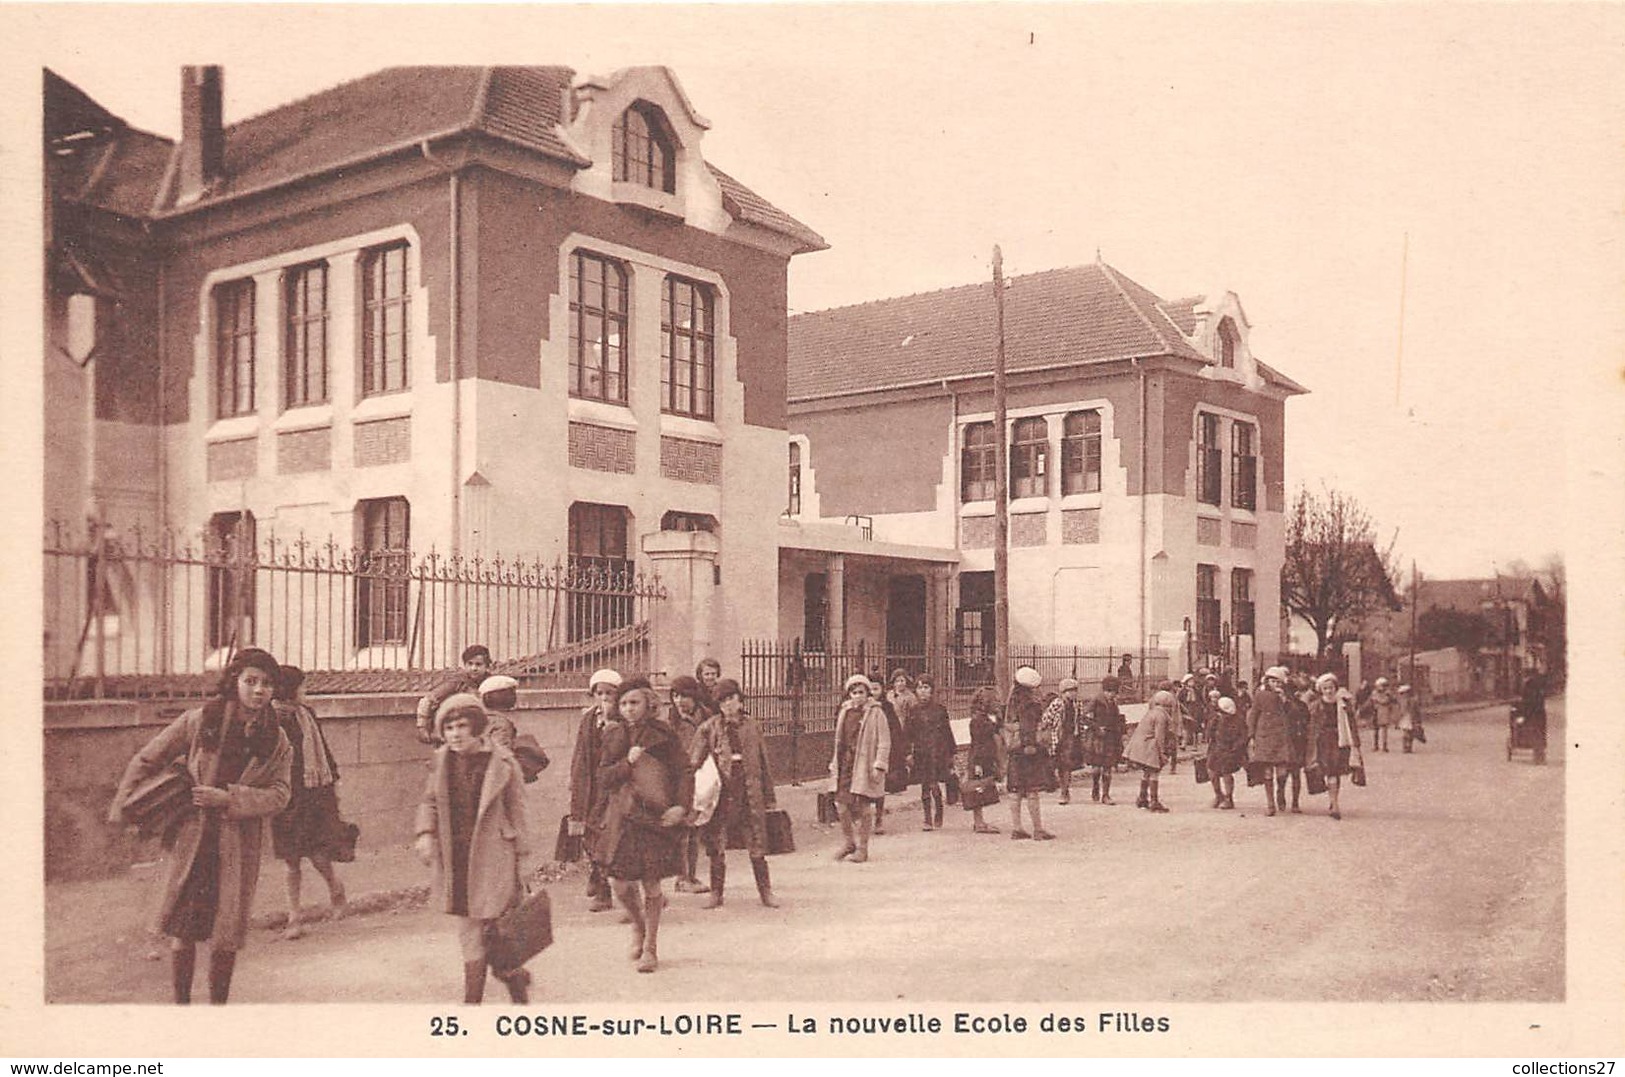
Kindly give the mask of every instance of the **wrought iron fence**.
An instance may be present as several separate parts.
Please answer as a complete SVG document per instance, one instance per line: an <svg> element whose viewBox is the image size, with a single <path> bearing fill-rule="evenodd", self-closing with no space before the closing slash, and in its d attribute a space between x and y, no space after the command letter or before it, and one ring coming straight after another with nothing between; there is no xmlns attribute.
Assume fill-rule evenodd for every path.
<svg viewBox="0 0 1625 1077"><path fill-rule="evenodd" d="M212 676L235 650L254 644L307 671L311 692L412 691L432 683L435 672L456 667L464 646L483 642L495 658L495 668L537 687L579 683L582 671L604 664L624 670L648 670L652 620L665 593L657 578L638 572L632 562L582 558L553 562L495 557L450 557L401 549L357 549L327 541L256 539L250 525L193 537L112 530L95 522L80 532L52 523L45 534L44 671L48 698L198 696L212 690Z"/></svg>
<svg viewBox="0 0 1625 1077"><path fill-rule="evenodd" d="M807 650L799 640L744 640L741 651L741 683L750 701L750 709L767 735L787 733L795 725L806 733L832 730L836 711L844 695L843 682L854 672L873 674L883 681L897 668L932 677L934 696L959 718L975 689L994 685L994 654L980 647L870 647L866 641L857 641L852 648L836 652ZM1052 691L1062 677L1077 678L1086 697L1098 691L1102 678L1118 674L1122 682L1121 700L1143 700L1146 687L1167 677L1168 657L1160 652L1137 654L1098 648L1030 645L1010 647L1010 666L1026 664L1037 668ZM1121 676L1126 659L1128 676Z"/></svg>

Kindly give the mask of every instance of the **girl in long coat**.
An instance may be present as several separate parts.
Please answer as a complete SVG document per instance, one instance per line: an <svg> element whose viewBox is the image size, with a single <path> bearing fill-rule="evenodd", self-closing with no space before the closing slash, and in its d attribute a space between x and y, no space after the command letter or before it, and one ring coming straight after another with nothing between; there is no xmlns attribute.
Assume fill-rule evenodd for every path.
<svg viewBox="0 0 1625 1077"><path fill-rule="evenodd" d="M285 863L288 921L282 937L290 941L304 936L301 921L302 859L308 858L327 886L335 920L343 916L347 899L333 863L332 841L342 825L335 786L339 776L337 763L313 711L305 702L303 691L304 673L296 666L281 666L273 705L281 727L291 746L290 801L286 809L271 819L273 855Z"/></svg>
<svg viewBox="0 0 1625 1077"><path fill-rule="evenodd" d="M710 864L710 895L705 908L717 908L723 904L726 873L726 850L731 832L743 834L762 905L779 907L772 890L767 859L767 812L776 808L774 783L764 743L757 725L746 709L743 693L737 681L725 678L718 682L714 694L721 712L700 726L688 757L695 770L710 756L723 780L719 803L702 833Z"/></svg>
<svg viewBox="0 0 1625 1077"><path fill-rule="evenodd" d="M1246 762L1247 729L1234 701L1227 697L1220 697L1212 709L1205 734L1208 746L1206 760L1215 795L1213 807L1223 809L1233 809L1234 775Z"/></svg>
<svg viewBox="0 0 1625 1077"><path fill-rule="evenodd" d="M682 825L693 809L694 775L673 728L665 721L659 698L646 682L635 682L623 690L619 705L625 728L624 740L607 742L599 777L610 799L604 817L601 852L615 891L633 924L633 955L640 973L653 973L658 967L658 933L665 900L661 880L680 873Z"/></svg>
<svg viewBox="0 0 1625 1077"><path fill-rule="evenodd" d="M915 692L916 704L909 713L905 734L909 749L907 764L911 777L919 782L924 820L922 828L928 831L942 827L944 800L941 786L950 776L956 747L946 707L933 699L934 685L929 678L922 676L917 680Z"/></svg>
<svg viewBox="0 0 1625 1077"><path fill-rule="evenodd" d="M1116 700L1120 685L1117 677L1109 676L1102 679L1100 693L1091 703L1086 715L1082 739L1084 761L1091 768L1092 782L1091 800L1109 806L1115 803L1110 796L1112 774L1122 753L1126 723Z"/></svg>
<svg viewBox="0 0 1625 1077"><path fill-rule="evenodd" d="M1051 774L1051 761L1038 733L1044 708L1036 693L1042 682L1041 675L1031 666L1022 666L1017 669L1005 715L1005 735L1007 750L1007 786L1012 795L1012 839L1052 840L1055 836L1042 827L1040 796ZM1027 806L1033 829L1030 833L1021 828L1021 808L1024 802Z"/></svg>
<svg viewBox="0 0 1625 1077"><path fill-rule="evenodd" d="M185 817L174 834L155 929L171 939L174 1001L190 1004L198 942L210 943L209 987L212 1004L226 1003L238 951L245 941L261 863L264 822L289 804L292 750L270 704L281 667L268 652L252 648L239 652L224 672L215 699L178 717L139 751L126 768L113 802L111 820L121 822L124 804L137 787L180 759L192 781L191 803L195 809Z"/></svg>
<svg viewBox="0 0 1625 1077"><path fill-rule="evenodd" d="M1158 774L1163 766L1172 759L1177 750L1179 723L1175 698L1171 691L1159 690L1153 695L1146 713L1129 737L1124 749L1125 759L1142 770L1141 785L1137 806L1159 813L1169 811L1160 801Z"/></svg>
<svg viewBox="0 0 1625 1077"><path fill-rule="evenodd" d="M614 669L600 669L592 674L589 683L590 704L582 710L575 739L570 778L570 804L568 834L582 838L589 860L588 886L589 912L605 911L613 906L604 862L596 855L605 799L599 776L599 769L608 740L615 739L621 723L618 707L622 678ZM623 737L618 750L623 753L627 748Z"/></svg>
<svg viewBox="0 0 1625 1077"><path fill-rule="evenodd" d="M1288 674L1283 666L1269 668L1265 676L1265 685L1256 696L1248 712L1249 761L1265 766L1264 781L1267 800L1267 816L1276 815L1276 777L1281 768L1289 766L1292 758L1287 716L1288 706L1283 692Z"/></svg>
<svg viewBox="0 0 1625 1077"><path fill-rule="evenodd" d="M836 794L844 843L836 860L851 859L855 864L867 861L872 821L871 808L884 795L886 773L891 755L891 736L885 712L872 692L872 682L863 674L854 674L844 683L847 696L838 710L832 757L829 767L830 783L828 792Z"/></svg>
<svg viewBox="0 0 1625 1077"><path fill-rule="evenodd" d="M969 703L970 715L969 728L970 744L966 767L966 777L973 781L987 778L1002 779L1002 744L995 712L996 704L992 692L985 688L978 688ZM968 808L973 812L973 832L981 834L998 834L999 830L984 821L982 805Z"/></svg>
<svg viewBox="0 0 1625 1077"><path fill-rule="evenodd" d="M1349 698L1339 693L1338 680L1334 674L1325 673L1316 682L1317 698L1309 705L1309 766L1318 768L1325 778L1330 799L1329 814L1333 820L1341 820L1340 801L1341 777L1349 772L1351 761L1360 757L1361 750L1358 723Z"/></svg>
<svg viewBox="0 0 1625 1077"><path fill-rule="evenodd" d="M1281 810L1287 810L1287 787L1290 779L1291 792L1290 811L1295 814L1300 813L1301 774L1308 755L1308 699L1312 694L1307 677L1292 677L1283 696L1285 705L1289 758L1284 765L1276 769L1276 799Z"/></svg>
<svg viewBox="0 0 1625 1077"><path fill-rule="evenodd" d="M522 771L511 752L489 740L487 714L477 694L459 693L447 698L437 709L433 728L442 745L432 757L429 777L415 820L416 852L433 870L433 904L456 919L464 973L464 1001L473 1005L482 1001L488 970L504 983L513 1003L527 1003L530 974L522 968L491 968L485 941L490 924L524 899L520 869L530 850Z"/></svg>

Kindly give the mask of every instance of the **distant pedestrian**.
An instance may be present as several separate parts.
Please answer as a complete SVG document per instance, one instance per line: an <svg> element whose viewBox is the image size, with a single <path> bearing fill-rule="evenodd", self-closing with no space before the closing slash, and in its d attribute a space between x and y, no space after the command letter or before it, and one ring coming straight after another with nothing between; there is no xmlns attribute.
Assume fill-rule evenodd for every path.
<svg viewBox="0 0 1625 1077"><path fill-rule="evenodd" d="M708 694L695 677L680 675L672 680L669 692L671 703L667 718L678 737L679 744L697 768L702 758L695 755L700 727L711 717L701 708L700 699ZM679 893L708 893L711 888L697 877L698 856L702 839L698 829L690 826L683 829L682 838L683 853L682 858L683 869L672 888Z"/></svg>
<svg viewBox="0 0 1625 1077"><path fill-rule="evenodd" d="M714 761L722 780L720 797L712 817L702 831L710 866L708 909L723 906L726 876L726 853L731 837L741 839L749 855L760 901L764 906L777 907L767 863L767 813L776 809L775 786L762 735L753 717L748 712L742 689L736 681L724 678L714 689L720 713L706 720L694 740L689 759L695 769L708 757Z"/></svg>
<svg viewBox="0 0 1625 1077"><path fill-rule="evenodd" d="M970 744L966 770L968 780L975 781L987 779L1002 780L1004 776L1002 765L1003 755L998 722L995 711L996 705L993 693L988 688L978 688L971 697L969 728ZM973 832L980 834L999 834L1000 830L984 821L982 805L971 807L973 815Z"/></svg>
<svg viewBox="0 0 1625 1077"><path fill-rule="evenodd" d="M1178 737L1178 705L1173 693L1163 688L1153 695L1146 712L1125 744L1123 757L1141 771L1140 789L1137 806L1160 814L1169 810L1159 799L1159 774L1163 766L1168 763L1177 749Z"/></svg>
<svg viewBox="0 0 1625 1077"><path fill-rule="evenodd" d="M1044 745L1051 755L1060 793L1059 804L1066 805L1071 804L1070 789L1073 770L1079 765L1078 752L1078 736L1081 706L1078 700L1080 684L1075 678L1065 677L1059 682L1057 695L1046 704L1041 723Z"/></svg>
<svg viewBox="0 0 1625 1077"><path fill-rule="evenodd" d="M291 749L290 796L288 807L271 819L273 855L284 863L288 918L281 938L292 941L305 935L301 920L302 860L308 858L327 886L334 919L342 918L346 910L346 893L333 864L334 844L342 829L336 790L340 770L315 714L305 701L303 684L306 675L298 667L281 665L273 705Z"/></svg>
<svg viewBox="0 0 1625 1077"><path fill-rule="evenodd" d="M1373 726L1375 733L1373 740L1373 751L1388 752L1388 729L1398 726L1400 717L1400 705L1387 677L1378 677L1375 683L1371 698L1374 714Z"/></svg>
<svg viewBox="0 0 1625 1077"><path fill-rule="evenodd" d="M922 829L928 831L942 827L944 806L942 785L951 775L956 747L948 713L945 707L934 699L934 685L930 678L923 675L916 680L914 691L916 703L911 710L905 726L905 735L909 748L907 766L912 777L919 782L923 820Z"/></svg>
<svg viewBox="0 0 1625 1077"><path fill-rule="evenodd" d="M1234 774L1244 766L1246 761L1247 735L1246 724L1233 700L1222 696L1216 699L1206 728L1207 750L1206 760L1214 795L1213 808L1233 810Z"/></svg>
<svg viewBox="0 0 1625 1077"><path fill-rule="evenodd" d="M1248 760L1262 768L1267 801L1267 816L1273 816L1277 813L1276 790L1276 775L1278 770L1289 766L1292 756L1288 723L1287 705L1284 694L1288 673L1284 667L1274 666L1266 672L1263 687L1253 701L1248 713Z"/></svg>
<svg viewBox="0 0 1625 1077"><path fill-rule="evenodd" d="M1109 806L1115 804L1110 795L1112 775L1122 753L1126 722L1117 701L1120 684L1116 677L1108 676L1102 679L1100 693L1091 703L1086 713L1083 741L1083 757L1091 772L1091 800Z"/></svg>
<svg viewBox="0 0 1625 1077"><path fill-rule="evenodd" d="M1402 734L1402 751L1406 754L1412 754L1414 743L1427 743L1423 725L1420 695L1408 684L1401 684L1397 690L1400 707L1398 724Z"/></svg>
<svg viewBox="0 0 1625 1077"><path fill-rule="evenodd" d="M1330 800L1329 815L1334 820L1341 820L1340 795L1341 777L1349 772L1351 763L1360 751L1359 729L1351 699L1344 693L1340 693L1337 675L1327 672L1316 680L1317 697L1310 706L1309 766L1317 769L1325 779Z"/></svg>
<svg viewBox="0 0 1625 1077"><path fill-rule="evenodd" d="M1126 650L1122 653L1116 676L1120 691L1132 691L1134 683L1133 661L1130 653Z"/></svg>
<svg viewBox="0 0 1625 1077"><path fill-rule="evenodd" d="M570 805L568 834L582 838L589 861L588 887L589 911L598 912L610 909L612 905L605 860L596 852L607 798L598 773L606 747L617 741L620 754L626 751L625 732L618 706L622 678L614 669L599 669L589 679L590 704L582 710L575 738L570 777Z"/></svg>
<svg viewBox="0 0 1625 1077"><path fill-rule="evenodd" d="M1042 826L1040 797L1050 777L1051 760L1039 737L1043 708L1037 693L1042 683L1041 674L1030 665L1017 668L1004 716L1004 730L1007 754L1007 787L1011 795L1012 839L1052 840L1055 836ZM1021 828L1021 809L1025 803L1032 826L1031 833Z"/></svg>
<svg viewBox="0 0 1625 1077"><path fill-rule="evenodd" d="M513 1003L527 1003L531 975L522 968L492 968L485 941L491 924L524 899L520 866L529 855L529 834L520 767L511 752L495 746L485 737L487 717L476 695L461 692L443 700L435 717L435 732L443 744L433 757L430 776L416 816L415 847L421 860L432 867L434 905L456 919L459 946L464 965L464 1003L482 1002L488 970L504 983Z"/></svg>
<svg viewBox="0 0 1625 1077"><path fill-rule="evenodd" d="M476 694L481 683L489 673L491 664L491 653L484 644L469 645L462 653L460 670L448 677L420 699L416 709L416 722L419 741L428 744L436 744L433 726L435 716L441 703L452 695L461 693Z"/></svg>
<svg viewBox="0 0 1625 1077"><path fill-rule="evenodd" d="M607 745L599 776L609 797L601 837L601 851L616 893L633 924L633 958L639 973L653 973L658 967L658 936L665 899L661 881L681 872L681 828L693 809L693 770L671 726L665 720L658 696L645 682L635 682L625 687L619 701L626 739ZM628 744L623 754L615 750L621 743Z"/></svg>
<svg viewBox="0 0 1625 1077"><path fill-rule="evenodd" d="M290 800L291 747L270 704L281 669L273 656L251 647L237 653L223 673L214 699L179 716L144 746L128 764L113 800L112 819L120 822L124 805L136 788L181 760L193 784L190 799L192 807L173 834L155 928L171 939L174 1002L190 1004L198 942L210 943L209 986L211 1004L226 1004L238 952L245 940L261 863L264 821L284 809Z"/></svg>
<svg viewBox="0 0 1625 1077"><path fill-rule="evenodd" d="M832 759L829 767L830 791L836 795L844 844L835 859L861 863L867 861L874 802L884 795L886 771L891 753L891 736L885 713L874 693L870 679L862 674L854 674L845 681L846 698L838 709Z"/></svg>

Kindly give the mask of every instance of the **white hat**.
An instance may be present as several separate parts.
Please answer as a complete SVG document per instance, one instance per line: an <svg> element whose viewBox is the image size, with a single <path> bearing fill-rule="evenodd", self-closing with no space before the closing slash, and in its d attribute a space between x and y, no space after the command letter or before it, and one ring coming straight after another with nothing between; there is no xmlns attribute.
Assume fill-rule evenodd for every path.
<svg viewBox="0 0 1625 1077"><path fill-rule="evenodd" d="M1375 686L1380 687L1385 687L1389 685L1389 680L1385 677L1378 677L1375 682Z"/></svg>
<svg viewBox="0 0 1625 1077"><path fill-rule="evenodd" d="M862 673L854 673L846 679L844 686L844 691L849 694L853 686L861 684L870 690L872 695L874 690L874 684L866 674Z"/></svg>
<svg viewBox="0 0 1625 1077"><path fill-rule="evenodd" d="M1034 667L1023 665L1016 669L1014 677L1017 684L1029 688L1038 688L1042 683L1042 676Z"/></svg>
<svg viewBox="0 0 1625 1077"><path fill-rule="evenodd" d="M1275 679L1284 682L1288 680L1290 676L1289 672L1286 667L1277 665L1268 668L1265 673L1265 679Z"/></svg>
<svg viewBox="0 0 1625 1077"><path fill-rule="evenodd" d="M1237 708L1235 703L1230 697L1221 697L1217 705L1220 710L1226 714L1233 715L1237 713Z"/></svg>
<svg viewBox="0 0 1625 1077"><path fill-rule="evenodd" d="M1081 684L1077 679L1070 677L1060 679L1058 690L1062 692L1079 689Z"/></svg>
<svg viewBox="0 0 1625 1077"><path fill-rule="evenodd" d="M615 669L603 668L593 673L589 682L589 692L598 685L602 683L618 688L622 686L622 677Z"/></svg>
<svg viewBox="0 0 1625 1077"><path fill-rule="evenodd" d="M515 690L519 687L517 679L507 675L493 675L483 679L478 688L478 694L482 697L490 693L505 690Z"/></svg>
<svg viewBox="0 0 1625 1077"><path fill-rule="evenodd" d="M1407 684L1401 684L1397 691L1400 693L1409 693L1413 690L1411 685Z"/></svg>
<svg viewBox="0 0 1625 1077"><path fill-rule="evenodd" d="M1331 672L1325 672L1315 679L1315 685L1317 689L1323 687L1328 683L1334 686L1339 684L1336 674Z"/></svg>
<svg viewBox="0 0 1625 1077"><path fill-rule="evenodd" d="M1181 683L1190 681L1194 681L1195 677L1194 673L1188 672L1181 677Z"/></svg>

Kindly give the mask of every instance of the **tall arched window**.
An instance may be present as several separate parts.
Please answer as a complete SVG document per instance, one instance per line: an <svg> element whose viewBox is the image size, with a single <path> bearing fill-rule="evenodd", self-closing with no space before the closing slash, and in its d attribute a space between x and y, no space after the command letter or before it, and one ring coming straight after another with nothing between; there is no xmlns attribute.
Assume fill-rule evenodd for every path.
<svg viewBox="0 0 1625 1077"><path fill-rule="evenodd" d="M612 152L614 177L617 181L635 183L669 193L675 193L675 162L674 143L663 113L657 107L640 101L627 108L616 121L612 135Z"/></svg>
<svg viewBox="0 0 1625 1077"><path fill-rule="evenodd" d="M1226 317L1220 323L1217 336L1217 347L1220 366L1226 368L1235 368L1240 343L1239 335L1232 320Z"/></svg>

